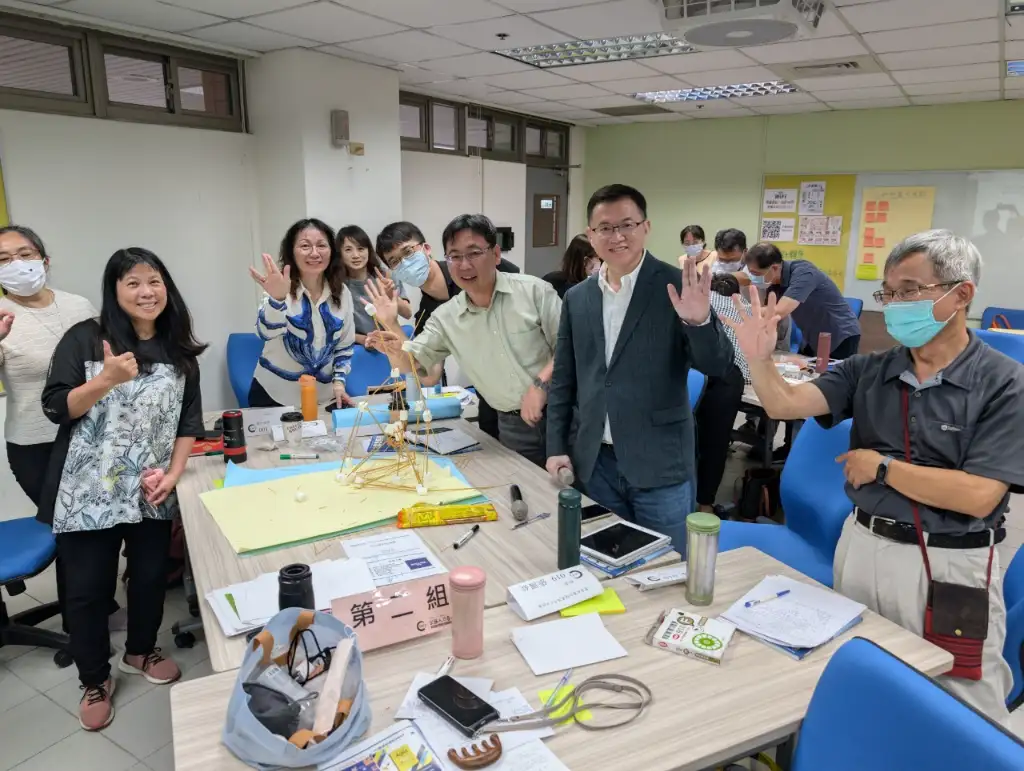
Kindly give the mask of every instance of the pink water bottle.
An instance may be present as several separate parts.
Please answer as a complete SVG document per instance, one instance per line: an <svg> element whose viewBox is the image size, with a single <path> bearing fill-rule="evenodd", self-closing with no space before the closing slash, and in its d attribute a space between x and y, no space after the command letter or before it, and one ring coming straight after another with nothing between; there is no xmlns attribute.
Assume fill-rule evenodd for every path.
<svg viewBox="0 0 1024 771"><path fill-rule="evenodd" d="M485 604L485 594L486 574L481 568L470 566L460 566L450 572L449 581L452 597L452 655L460 659L475 659L483 654L483 619Z"/></svg>

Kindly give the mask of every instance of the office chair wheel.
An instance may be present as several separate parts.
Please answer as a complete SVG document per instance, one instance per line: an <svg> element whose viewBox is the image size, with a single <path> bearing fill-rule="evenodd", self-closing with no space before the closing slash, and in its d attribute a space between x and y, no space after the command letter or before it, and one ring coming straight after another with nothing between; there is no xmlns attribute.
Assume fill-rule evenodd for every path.
<svg viewBox="0 0 1024 771"><path fill-rule="evenodd" d="M174 642L177 648L181 649L186 648L191 649L194 645L196 641L195 635L190 632L183 632L175 635Z"/></svg>
<svg viewBox="0 0 1024 771"><path fill-rule="evenodd" d="M73 663L73 658L68 651L61 649L54 652L53 660L56 666L61 669L67 668L69 666Z"/></svg>

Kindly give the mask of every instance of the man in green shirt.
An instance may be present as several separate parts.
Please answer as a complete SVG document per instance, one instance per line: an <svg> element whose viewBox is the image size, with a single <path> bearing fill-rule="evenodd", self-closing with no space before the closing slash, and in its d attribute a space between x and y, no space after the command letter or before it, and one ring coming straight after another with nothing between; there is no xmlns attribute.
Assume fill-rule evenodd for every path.
<svg viewBox="0 0 1024 771"><path fill-rule="evenodd" d="M482 396L498 413L499 442L543 468L546 461L546 421L544 415L562 304L552 286L533 276L498 272L501 257L495 225L485 216L466 214L455 218L444 231L442 241L453 279L463 291L436 309L414 340L407 340L398 323L396 300L368 283L367 290L379 321L386 331L373 333L374 344L388 355L392 365L407 374L415 369L422 378L437 377L444 359L452 355Z"/></svg>

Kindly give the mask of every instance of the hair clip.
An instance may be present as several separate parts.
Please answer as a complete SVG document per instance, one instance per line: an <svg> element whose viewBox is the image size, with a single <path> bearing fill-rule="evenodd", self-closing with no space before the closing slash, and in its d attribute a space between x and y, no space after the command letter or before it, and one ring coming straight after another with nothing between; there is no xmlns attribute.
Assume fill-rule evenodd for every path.
<svg viewBox="0 0 1024 771"><path fill-rule="evenodd" d="M493 764L499 760L502 754L502 747L500 739L497 734L492 734L489 738L482 741L479 746L473 744L470 749L463 748L460 755L458 750L454 748L448 749L447 758L460 769L477 769L484 768Z"/></svg>

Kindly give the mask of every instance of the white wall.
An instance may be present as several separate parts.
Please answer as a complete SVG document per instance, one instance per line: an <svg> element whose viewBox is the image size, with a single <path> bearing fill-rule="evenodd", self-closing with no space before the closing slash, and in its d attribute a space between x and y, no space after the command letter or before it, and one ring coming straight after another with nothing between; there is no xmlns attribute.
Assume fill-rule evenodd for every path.
<svg viewBox="0 0 1024 771"><path fill-rule="evenodd" d="M251 283L245 272L255 251L257 208L252 194L255 178L252 137L232 133L0 110L0 158L12 221L38 230L52 256L52 283L59 288L85 296L99 307L102 270L113 251L132 245L150 249L164 260L195 318L197 337L211 346L202 359L202 389L205 409L218 409L235 404L228 382L225 355L227 333L251 330L254 314L253 293L236 290Z"/></svg>
<svg viewBox="0 0 1024 771"><path fill-rule="evenodd" d="M587 128L576 126L571 129L570 138L568 219L567 220L567 241L577 234L585 232L587 226L586 215L586 204L593 191L587 190L585 186L583 165L585 156ZM580 168L571 168L575 166Z"/></svg>
<svg viewBox="0 0 1024 771"><path fill-rule="evenodd" d="M482 166L483 185L481 206L478 210L485 214L498 226L511 226L515 237L515 245L511 251L502 255L523 270L525 265L525 250L527 242L526 223L526 176L527 168L524 164L484 160Z"/></svg>

